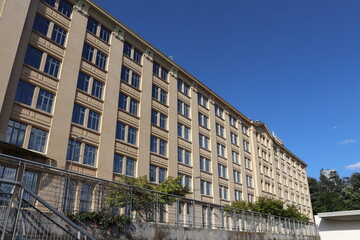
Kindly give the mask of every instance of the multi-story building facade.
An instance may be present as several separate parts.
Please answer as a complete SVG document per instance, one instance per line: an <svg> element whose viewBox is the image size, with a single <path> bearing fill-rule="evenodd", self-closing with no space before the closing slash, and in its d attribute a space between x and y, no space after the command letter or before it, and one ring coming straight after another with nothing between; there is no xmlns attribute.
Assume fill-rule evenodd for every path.
<svg viewBox="0 0 360 240"><path fill-rule="evenodd" d="M160 183L168 176L183 176L182 183L191 189L190 197L212 203L227 204L236 200L254 201L260 196L274 197L296 205L306 214L312 215L305 163L286 148L283 143L268 130L265 124L259 121L252 121L154 47L91 1L63 0L2 0L0 4L1 79L0 98L0 128L1 152L39 161L55 166L110 180L117 180L121 174L135 177L147 175L154 184Z"/></svg>

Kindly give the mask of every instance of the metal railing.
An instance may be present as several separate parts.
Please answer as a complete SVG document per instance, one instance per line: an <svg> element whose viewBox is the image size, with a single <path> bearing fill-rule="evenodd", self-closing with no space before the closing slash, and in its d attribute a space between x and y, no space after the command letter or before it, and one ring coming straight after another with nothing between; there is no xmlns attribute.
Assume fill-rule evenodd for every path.
<svg viewBox="0 0 360 240"><path fill-rule="evenodd" d="M14 180L18 172L23 172L23 179L17 179L43 199L59 212L89 212L106 211L110 214L115 215L126 214L134 222L144 222L198 228L221 229L235 231L261 232L318 236L316 224L308 222L303 222L281 217L233 208L226 206L176 196L106 180L22 159L0 154L0 178ZM121 198L121 205L115 207L110 205L108 200L113 196ZM0 188L5 193L9 192L7 185L0 184Z"/></svg>

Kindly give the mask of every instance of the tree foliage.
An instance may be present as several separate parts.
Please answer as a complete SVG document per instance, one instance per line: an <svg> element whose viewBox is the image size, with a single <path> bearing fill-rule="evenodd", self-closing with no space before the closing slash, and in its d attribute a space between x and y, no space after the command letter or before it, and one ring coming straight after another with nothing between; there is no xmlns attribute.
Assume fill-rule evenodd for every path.
<svg viewBox="0 0 360 240"><path fill-rule="evenodd" d="M285 202L283 201L272 198L263 197L259 197L256 202L252 203L253 202L241 201L236 201L232 202L230 206L234 208L236 208L244 210L254 211L266 214L290 218L296 220L305 221L309 221L309 217L299 211L299 209L294 205L292 205L285 207Z"/></svg>
<svg viewBox="0 0 360 240"><path fill-rule="evenodd" d="M360 210L360 173L353 173L351 177L347 177L341 178L337 172L331 172L329 178L321 174L318 182L315 178L308 178L309 187L313 209L313 213L315 214L323 212L344 211L349 210Z"/></svg>

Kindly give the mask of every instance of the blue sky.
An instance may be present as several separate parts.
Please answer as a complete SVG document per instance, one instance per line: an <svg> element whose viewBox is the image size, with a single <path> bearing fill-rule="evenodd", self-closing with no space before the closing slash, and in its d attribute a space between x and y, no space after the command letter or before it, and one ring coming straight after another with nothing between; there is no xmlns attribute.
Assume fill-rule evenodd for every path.
<svg viewBox="0 0 360 240"><path fill-rule="evenodd" d="M212 0L142 0L122 1L96 0L94 1L166 55L173 56L176 62L251 119L263 121L286 144L284 145L309 165L307 170L309 176L318 178L321 168L336 169L343 177L360 170L359 146L360 142L360 26L360 1L340 0L235 0L216 1Z"/></svg>

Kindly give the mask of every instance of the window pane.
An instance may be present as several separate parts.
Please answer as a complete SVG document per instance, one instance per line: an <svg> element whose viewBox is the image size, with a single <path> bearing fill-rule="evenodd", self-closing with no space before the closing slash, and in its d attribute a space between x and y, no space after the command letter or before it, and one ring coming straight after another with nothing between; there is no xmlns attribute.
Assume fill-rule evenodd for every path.
<svg viewBox="0 0 360 240"><path fill-rule="evenodd" d="M91 33L95 35L96 35L97 32L98 22L94 19L92 17L88 17L87 30Z"/></svg>
<svg viewBox="0 0 360 240"><path fill-rule="evenodd" d="M26 55L25 53L24 63L29 65L37 69L39 69L43 52L29 45L27 48Z"/></svg>
<svg viewBox="0 0 360 240"><path fill-rule="evenodd" d="M124 82L129 83L130 70L127 68L123 66L122 67L121 76L121 80L126 81Z"/></svg>
<svg viewBox="0 0 360 240"><path fill-rule="evenodd" d="M140 64L141 64L141 60L142 54L139 50L135 49L134 50L134 61Z"/></svg>
<svg viewBox="0 0 360 240"><path fill-rule="evenodd" d="M88 145L85 145L84 158L84 162L82 163L92 166L94 166L96 155L96 148L92 146Z"/></svg>
<svg viewBox="0 0 360 240"><path fill-rule="evenodd" d="M36 151L43 152L45 147L47 136L47 132L40 129L38 129L34 127L33 126L31 132L30 137L29 144L28 148Z"/></svg>
<svg viewBox="0 0 360 240"><path fill-rule="evenodd" d="M135 128L129 127L128 130L128 143L136 145L134 144L136 144L137 130Z"/></svg>
<svg viewBox="0 0 360 240"><path fill-rule="evenodd" d="M114 166L113 171L117 173L121 173L122 174L123 170L122 172L123 164L123 159L124 157L120 155L116 154L114 156Z"/></svg>
<svg viewBox="0 0 360 240"><path fill-rule="evenodd" d="M40 14L36 14L35 20L33 25L33 29L43 35L46 36L47 34L50 22L50 21L41 15Z"/></svg>
<svg viewBox="0 0 360 240"><path fill-rule="evenodd" d="M96 131L98 131L100 119L100 114L99 114L95 112L90 110L89 113L89 115L87 127Z"/></svg>
<svg viewBox="0 0 360 240"><path fill-rule="evenodd" d="M46 91L42 89L41 88L39 94L36 108L47 112L50 113L51 111L54 98L54 96L53 94Z"/></svg>
<svg viewBox="0 0 360 240"><path fill-rule="evenodd" d="M65 15L65 16L70 17L70 16L72 12L73 5L67 1L65 0L60 0L59 4L58 11Z"/></svg>
<svg viewBox="0 0 360 240"><path fill-rule="evenodd" d="M79 209L80 212L89 212L90 210L91 202L92 196L91 198L92 192L92 187L86 184L83 184L81 188L80 196Z"/></svg>
<svg viewBox="0 0 360 240"><path fill-rule="evenodd" d="M167 124L167 117L165 115L161 114L160 115L160 127L165 129Z"/></svg>
<svg viewBox="0 0 360 240"><path fill-rule="evenodd" d="M157 125L158 112L154 110L152 110L151 115L151 123L155 125Z"/></svg>
<svg viewBox="0 0 360 240"><path fill-rule="evenodd" d="M9 120L6 135L6 142L22 147L24 139L26 129L27 125L15 121Z"/></svg>
<svg viewBox="0 0 360 240"><path fill-rule="evenodd" d="M124 123L118 122L117 121L116 135L116 139L121 140L123 140L124 142L125 138L125 129L126 125Z"/></svg>
<svg viewBox="0 0 360 240"><path fill-rule="evenodd" d="M159 76L160 66L157 62L154 61L153 64L153 74L157 76Z"/></svg>
<svg viewBox="0 0 360 240"><path fill-rule="evenodd" d="M139 88L140 82L140 75L137 74L133 72L132 75L132 81L131 85L136 88Z"/></svg>
<svg viewBox="0 0 360 240"><path fill-rule="evenodd" d="M92 62L94 50L94 47L90 46L89 44L85 43L83 47L82 56L82 57L91 62Z"/></svg>
<svg viewBox="0 0 360 240"><path fill-rule="evenodd" d="M60 27L56 25L55 24L53 30L52 34L52 38L51 36L52 40L53 40L59 44L63 46L64 46L65 41L67 33L66 30L65 30Z"/></svg>
<svg viewBox="0 0 360 240"><path fill-rule="evenodd" d="M152 165L150 165L149 177L149 181L152 182L156 182L156 167Z"/></svg>
<svg viewBox="0 0 360 240"><path fill-rule="evenodd" d="M74 105L72 117L72 122L75 123L82 125L84 124L85 110L85 108L79 105L75 104Z"/></svg>
<svg viewBox="0 0 360 240"><path fill-rule="evenodd" d="M92 96L96 97L100 99L102 98L103 84L102 82L101 84L101 82L94 79L93 81L92 92Z"/></svg>
<svg viewBox="0 0 360 240"><path fill-rule="evenodd" d="M161 182L165 181L166 177L166 171L167 173L166 169L160 168L159 169L159 183L163 183Z"/></svg>
<svg viewBox="0 0 360 240"><path fill-rule="evenodd" d="M46 61L44 72L49 74L57 78L58 77L58 73L60 65L60 61L48 55Z"/></svg>
<svg viewBox="0 0 360 240"><path fill-rule="evenodd" d="M42 1L48 4L53 7L55 6L55 1L57 0L44 0Z"/></svg>
<svg viewBox="0 0 360 240"><path fill-rule="evenodd" d="M135 160L128 158L127 157L126 164L126 175L129 176L134 176L135 168Z"/></svg>
<svg viewBox="0 0 360 240"><path fill-rule="evenodd" d="M127 102L128 96L122 93L120 93L119 98L119 108L123 110L126 110L127 108Z"/></svg>
<svg viewBox="0 0 360 240"><path fill-rule="evenodd" d="M103 53L99 51L97 51L96 65L101 68L103 69L107 68L106 67L107 56Z"/></svg>
<svg viewBox="0 0 360 240"><path fill-rule="evenodd" d="M150 150L151 152L155 152L156 154L157 150L157 138L153 136L151 136L150 143Z"/></svg>
<svg viewBox="0 0 360 240"><path fill-rule="evenodd" d="M66 159L68 160L72 160L76 162L79 162L80 158L80 156L81 142L76 142L72 139L69 139L68 143L67 154Z"/></svg>
<svg viewBox="0 0 360 240"><path fill-rule="evenodd" d="M124 47L123 51L124 55L129 56L127 57L131 57L131 53L132 45L127 42L124 43Z"/></svg>
<svg viewBox="0 0 360 240"><path fill-rule="evenodd" d="M16 93L15 97L15 101L17 101L25 104L31 106L34 92L35 86L32 85L22 81L19 81L18 84Z"/></svg>
<svg viewBox="0 0 360 240"><path fill-rule="evenodd" d="M132 99L130 101L130 110L129 112L134 115L137 115L138 113L138 102Z"/></svg>
<svg viewBox="0 0 360 240"><path fill-rule="evenodd" d="M87 92L88 90L89 82L90 78L91 77L81 72L79 72L77 86L77 88L83 91Z"/></svg>
<svg viewBox="0 0 360 240"><path fill-rule="evenodd" d="M111 31L105 27L103 26L101 26L100 35L100 37L103 41L108 43L109 42L109 38Z"/></svg>

